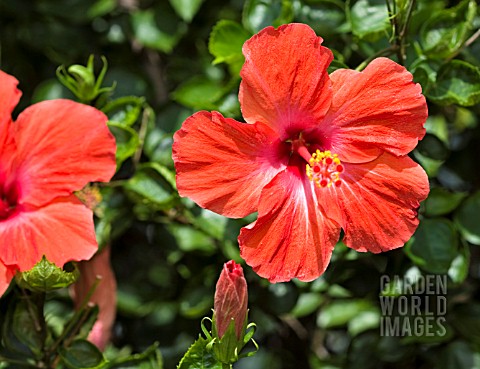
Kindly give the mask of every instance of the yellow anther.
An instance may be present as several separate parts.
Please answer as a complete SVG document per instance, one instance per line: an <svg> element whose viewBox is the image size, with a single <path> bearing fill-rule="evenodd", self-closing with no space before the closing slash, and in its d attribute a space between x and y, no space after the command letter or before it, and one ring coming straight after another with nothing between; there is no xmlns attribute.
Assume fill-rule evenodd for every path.
<svg viewBox="0 0 480 369"><path fill-rule="evenodd" d="M344 169L337 154L332 154L329 150L325 151L316 150L306 164L306 173L309 180L315 183L319 188L330 187L334 185L337 187L341 185L340 174Z"/></svg>

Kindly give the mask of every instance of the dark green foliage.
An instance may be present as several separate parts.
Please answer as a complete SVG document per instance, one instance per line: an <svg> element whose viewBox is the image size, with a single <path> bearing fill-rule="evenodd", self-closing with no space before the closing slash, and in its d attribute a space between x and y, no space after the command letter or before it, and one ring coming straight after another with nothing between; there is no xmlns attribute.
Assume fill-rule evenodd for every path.
<svg viewBox="0 0 480 369"><path fill-rule="evenodd" d="M311 284L295 281L272 286L245 266L249 290L249 319L257 324L255 338L261 349L255 357L240 360L235 368L317 369L473 368L480 362L480 149L480 47L479 34L480 18L475 1L419 0L374 0L152 0L130 1L96 0L4 0L0 2L0 68L18 78L24 95L21 104L54 98L75 96L54 78L58 66L86 65L90 55L96 54L94 65L97 76L101 70L100 56L105 56L109 66L102 87L116 86L113 91L103 90L85 101L104 111L110 118L109 125L117 140L117 173L111 185L100 189L103 199L96 212L96 229L100 245L112 244L113 266L118 278L118 317L112 346L102 356L80 333L62 331L80 317L72 315L68 296L61 291L50 294L45 306L48 330L34 326L41 321L43 301L31 307L13 291L0 302L1 341L0 356L10 359L12 365L0 364L0 368L27 368L18 362L36 363L57 340L63 345L59 356L48 357L65 367L161 368L161 359L154 341L165 359L165 368L173 368L199 335L201 317L211 315L214 287L223 263L230 258L240 261L236 239L240 228L256 218L227 219L200 208L191 201L177 196L171 150L172 136L187 116L200 109L216 110L229 117L241 119L237 94L243 57L240 50L245 39L265 26L294 22L308 23L336 54L330 70L342 67L363 69L374 56L385 56L403 64L421 85L430 108L426 136L412 155L428 172L432 191L420 209L420 226L405 248L378 255L357 253L338 242L328 271ZM391 337L380 334L382 310L380 295L401 297L380 284L384 275L414 278L436 274L448 276L445 334L431 337L426 334ZM402 318L402 324L414 324L411 312ZM419 294L423 301L430 296Z"/></svg>

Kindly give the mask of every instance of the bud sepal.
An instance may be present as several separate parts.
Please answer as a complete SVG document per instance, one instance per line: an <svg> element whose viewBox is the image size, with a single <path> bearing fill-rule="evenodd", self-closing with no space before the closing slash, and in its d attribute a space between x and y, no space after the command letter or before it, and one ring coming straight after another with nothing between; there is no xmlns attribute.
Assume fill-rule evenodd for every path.
<svg viewBox="0 0 480 369"><path fill-rule="evenodd" d="M215 311L213 314L213 318L204 317L202 320L201 325L202 330L208 342L206 346L207 350L213 353L214 357L226 367L228 368L235 362L244 357L253 356L258 350L258 345L253 338L256 328L256 324L252 322L248 324L248 310L247 312L241 332L240 338L237 338L234 319L232 319L226 331L222 337L219 337L215 321ZM241 352L250 340L255 348L255 350L242 353ZM211 332L205 327L205 321L211 322L212 326Z"/></svg>

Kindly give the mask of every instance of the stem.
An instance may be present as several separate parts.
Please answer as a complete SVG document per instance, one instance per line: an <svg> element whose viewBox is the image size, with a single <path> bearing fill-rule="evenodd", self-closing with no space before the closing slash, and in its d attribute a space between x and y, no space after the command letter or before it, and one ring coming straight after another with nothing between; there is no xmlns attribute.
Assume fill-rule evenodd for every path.
<svg viewBox="0 0 480 369"><path fill-rule="evenodd" d="M49 353L52 354L63 341L68 339L68 337L74 335L75 332L78 326L77 323L84 320L86 315L89 313L88 304L92 296L101 280L98 276L95 282L90 289L79 307L67 324L62 333L56 340L49 349Z"/></svg>
<svg viewBox="0 0 480 369"><path fill-rule="evenodd" d="M448 58L445 62L447 62L453 59L454 58L461 52L466 48L468 47L477 40L480 36L480 29L479 29L470 37L465 42L455 53Z"/></svg>
<svg viewBox="0 0 480 369"><path fill-rule="evenodd" d="M480 37L480 29L479 29L465 42L462 48L465 48L470 46L476 39Z"/></svg>
<svg viewBox="0 0 480 369"><path fill-rule="evenodd" d="M408 27L411 17L416 0L411 0L409 3L405 19L404 20L403 26L398 36L399 44L400 48L399 52L401 56L401 64L403 65L404 62L406 57L405 46L405 38L408 28Z"/></svg>
<svg viewBox="0 0 480 369"><path fill-rule="evenodd" d="M416 0L411 0L408 7L407 12L404 23L402 29L399 34L399 37L403 38L405 35L407 31L408 27L411 17Z"/></svg>
<svg viewBox="0 0 480 369"><path fill-rule="evenodd" d="M393 44L391 45L392 49L396 53L399 64L404 65L406 57L405 46L405 38L408 28L408 27L416 0L409 0L408 6L406 14L400 27L398 22L399 18L397 13L396 2L393 2L393 9L390 4L390 0L386 0L386 4L389 18L392 28L392 32Z"/></svg>
<svg viewBox="0 0 480 369"><path fill-rule="evenodd" d="M149 106L145 107L144 108L141 123L139 131L139 136L140 144L133 157L133 162L135 167L137 166L140 160L143 150L144 143L146 134L147 133L148 123L150 119L152 112Z"/></svg>
<svg viewBox="0 0 480 369"><path fill-rule="evenodd" d="M228 364L222 363L222 369L232 369L232 365L230 364Z"/></svg>

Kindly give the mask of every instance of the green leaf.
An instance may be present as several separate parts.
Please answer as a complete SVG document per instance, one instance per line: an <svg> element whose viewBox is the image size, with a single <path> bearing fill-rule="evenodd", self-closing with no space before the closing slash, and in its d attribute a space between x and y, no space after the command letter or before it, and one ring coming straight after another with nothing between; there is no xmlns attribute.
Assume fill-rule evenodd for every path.
<svg viewBox="0 0 480 369"><path fill-rule="evenodd" d="M211 239L203 232L187 226L183 225L174 224L170 224L168 227L169 232L174 236L177 242L179 248L183 251L188 252L197 251L201 251L207 254L213 254L215 251L215 247Z"/></svg>
<svg viewBox="0 0 480 369"><path fill-rule="evenodd" d="M170 4L171 4L175 11L183 20L187 22L191 22L191 21L200 8L204 0L169 0Z"/></svg>
<svg viewBox="0 0 480 369"><path fill-rule="evenodd" d="M145 100L143 97L130 96L126 96L114 100L105 105L102 109L103 112L108 115L110 121L117 123L124 126L132 126L138 119L143 107Z"/></svg>
<svg viewBox="0 0 480 369"><path fill-rule="evenodd" d="M165 53L170 53L186 31L186 26L175 21L175 16L172 17L166 10L161 9L156 13L153 8L146 10L138 10L132 13L131 16L132 26L136 40L142 45Z"/></svg>
<svg viewBox="0 0 480 369"><path fill-rule="evenodd" d="M38 85L35 89L32 98L32 103L35 103L46 100L50 100L64 98L72 98L73 96L67 88L63 85L56 79L51 79L43 82Z"/></svg>
<svg viewBox="0 0 480 369"><path fill-rule="evenodd" d="M423 203L424 211L425 215L430 216L438 216L447 214L451 212L456 209L461 202L468 194L461 192L455 192L453 193L441 187L432 188L427 199Z"/></svg>
<svg viewBox="0 0 480 369"><path fill-rule="evenodd" d="M476 345L480 345L480 305L474 301L470 301L465 304L456 305L453 310L448 312L448 318L451 323L461 335Z"/></svg>
<svg viewBox="0 0 480 369"><path fill-rule="evenodd" d="M98 0L89 8L88 13L88 17L93 20L95 18L103 16L114 11L117 5L118 5L116 0Z"/></svg>
<svg viewBox="0 0 480 369"><path fill-rule="evenodd" d="M453 260L457 254L457 250L458 240L457 233L453 225L449 220L442 218L434 219L423 219L412 238L406 245L404 249L406 253L413 262L426 271L432 273L446 274Z"/></svg>
<svg viewBox="0 0 480 369"><path fill-rule="evenodd" d="M139 204L144 205L153 210L159 210L168 208L172 205L173 201L177 198L171 183L173 174L157 163L147 163L139 167L134 176L125 182L123 186L133 200Z"/></svg>
<svg viewBox="0 0 480 369"><path fill-rule="evenodd" d="M35 292L48 292L69 286L77 280L79 273L77 269L75 268L70 272L65 271L58 267L53 263L49 262L44 256L31 270L16 274L16 281L19 286Z"/></svg>
<svg viewBox="0 0 480 369"><path fill-rule="evenodd" d="M247 0L244 7L242 19L243 26L252 33L256 33L262 29L268 26L278 27L280 25L292 22L294 15L292 1L290 0Z"/></svg>
<svg viewBox="0 0 480 369"><path fill-rule="evenodd" d="M116 143L116 156L117 168L127 159L134 155L140 144L140 140L137 132L133 129L127 126L120 123L109 121L108 126L110 130L115 137Z"/></svg>
<svg viewBox="0 0 480 369"><path fill-rule="evenodd" d="M465 200L457 210L455 214L454 219L455 223L459 229L463 237L469 242L476 245L480 245L480 224L479 220L480 208L480 190Z"/></svg>
<svg viewBox="0 0 480 369"><path fill-rule="evenodd" d="M457 104L461 106L472 106L480 102L480 68L474 66L466 62L458 60L453 60L443 65L438 71L436 81L426 92L427 97L434 102L442 105Z"/></svg>
<svg viewBox="0 0 480 369"><path fill-rule="evenodd" d="M448 58L454 55L462 46L465 40L468 36L472 27L473 20L476 14L476 10L477 6L475 0L464 0L457 6L437 13L430 17L424 24L420 33L420 39L425 53L428 57L441 59Z"/></svg>
<svg viewBox="0 0 480 369"><path fill-rule="evenodd" d="M63 362L68 368L73 369L100 368L104 367L106 361L105 360L102 354L96 346L88 341L84 340L74 340L70 346L66 347L61 347L58 351Z"/></svg>
<svg viewBox="0 0 480 369"><path fill-rule="evenodd" d="M450 267L448 271L448 275L454 283L460 284L465 280L468 275L470 263L470 251L468 246L465 242L461 242L461 249L459 253L452 262Z"/></svg>
<svg viewBox="0 0 480 369"><path fill-rule="evenodd" d="M427 133L435 136L441 140L447 148L449 145L449 134L448 130L449 130L445 116L441 115L436 115L434 116L429 116L425 124L425 128Z"/></svg>
<svg viewBox="0 0 480 369"><path fill-rule="evenodd" d="M431 134L426 134L424 138L419 142L417 146L417 150L424 156L436 160L443 161L447 159L449 154L449 150L446 146L438 137Z"/></svg>
<svg viewBox="0 0 480 369"><path fill-rule="evenodd" d="M206 347L209 342L205 339L200 336L190 347L178 365L176 369L222 369L222 364L215 359L212 354L208 351Z"/></svg>
<svg viewBox="0 0 480 369"><path fill-rule="evenodd" d="M212 237L219 240L223 240L227 223L227 218L223 216L213 212L206 209L202 209L201 215L193 219L192 222L194 225L207 234Z"/></svg>
<svg viewBox="0 0 480 369"><path fill-rule="evenodd" d="M462 340L457 340L450 343L444 348L442 350L440 354L438 364L435 368L442 369L449 369L453 368L458 369L467 369L478 368L480 364L480 354L473 349L470 344Z"/></svg>
<svg viewBox="0 0 480 369"><path fill-rule="evenodd" d="M208 47L210 52L215 58L213 62L215 64L224 62L230 65L233 76L238 74L244 62L244 57L242 53L242 47L244 42L252 35L242 27L239 23L228 20L220 20L214 27L210 35Z"/></svg>
<svg viewBox="0 0 480 369"><path fill-rule="evenodd" d="M322 308L318 316L317 321L318 326L322 328L328 328L337 327L345 325L355 318L359 313L367 311L373 312L379 309L374 307L370 300L360 300L350 299L348 300L335 300L328 305Z"/></svg>
<svg viewBox="0 0 480 369"><path fill-rule="evenodd" d="M189 286L194 288L186 289L182 295L179 312L181 315L190 319L199 319L208 314L213 304L212 291L208 288L203 285L197 285Z"/></svg>
<svg viewBox="0 0 480 369"><path fill-rule="evenodd" d="M196 76L179 86L172 94L173 99L184 105L198 110L203 109L211 110L215 109L215 102L219 100L224 94L225 90L221 84L217 81L215 81L203 76Z"/></svg>
<svg viewBox="0 0 480 369"><path fill-rule="evenodd" d="M296 21L307 24L314 29L317 34L324 37L338 33L343 33L348 31L349 23L346 22L345 7L345 2L334 0L319 0L311 2L307 2L306 4L300 3L300 7L296 13Z"/></svg>
<svg viewBox="0 0 480 369"><path fill-rule="evenodd" d="M122 358L109 362L105 368L112 369L163 369L163 361L161 353L158 349L158 343L155 343L143 352L138 354L134 354L124 358Z"/></svg>
<svg viewBox="0 0 480 369"><path fill-rule="evenodd" d="M40 314L34 300L21 299L10 304L6 314L2 329L2 342L4 347L13 354L20 355L25 358L40 358L43 354L42 350L45 338L39 327L41 323L39 319L43 319Z"/></svg>
<svg viewBox="0 0 480 369"><path fill-rule="evenodd" d="M299 297L294 308L292 309L291 314L297 318L301 317L306 316L316 311L324 301L325 299L323 295L319 293L311 292L306 293L302 293Z"/></svg>
<svg viewBox="0 0 480 369"><path fill-rule="evenodd" d="M428 175L429 178L433 178L436 177L440 168L443 164L445 160L438 160L430 158L424 155L417 150L415 150L414 153L415 158L417 159Z"/></svg>
<svg viewBox="0 0 480 369"><path fill-rule="evenodd" d="M347 10L347 14L353 34L361 39L366 38L374 40L381 34L387 30L390 26L388 19L388 11L384 0L360 0L355 2L351 9Z"/></svg>
<svg viewBox="0 0 480 369"><path fill-rule="evenodd" d="M353 337L365 331L376 328L380 325L380 311L376 308L373 307L369 310L360 312L349 321L348 326L348 330L349 334Z"/></svg>

